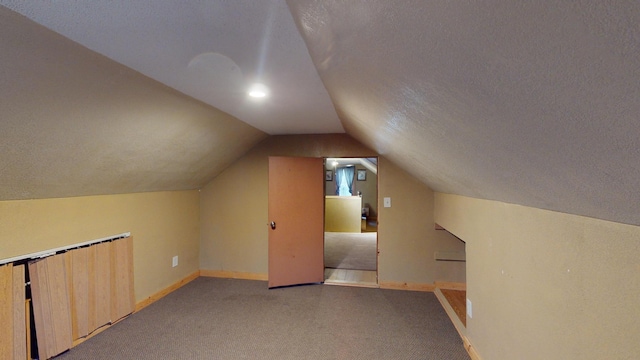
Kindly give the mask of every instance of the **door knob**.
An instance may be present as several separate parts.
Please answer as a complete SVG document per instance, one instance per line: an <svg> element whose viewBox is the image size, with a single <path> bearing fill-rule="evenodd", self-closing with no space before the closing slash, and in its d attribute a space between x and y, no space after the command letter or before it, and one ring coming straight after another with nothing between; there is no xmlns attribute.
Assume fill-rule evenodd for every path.
<svg viewBox="0 0 640 360"><path fill-rule="evenodd" d="M270 225L272 229L276 229L276 224L273 220L272 222L271 220Z"/></svg>

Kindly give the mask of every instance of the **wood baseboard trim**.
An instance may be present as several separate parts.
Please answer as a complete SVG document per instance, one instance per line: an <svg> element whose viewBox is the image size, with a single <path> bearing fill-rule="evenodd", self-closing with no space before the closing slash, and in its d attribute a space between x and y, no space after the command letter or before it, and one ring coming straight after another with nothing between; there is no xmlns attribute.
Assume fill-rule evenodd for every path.
<svg viewBox="0 0 640 360"><path fill-rule="evenodd" d="M434 284L436 288L451 290L462 290L466 291L466 283L445 282L437 281Z"/></svg>
<svg viewBox="0 0 640 360"><path fill-rule="evenodd" d="M215 270L200 270L200 276L207 277L227 278L236 279L253 280L268 281L268 274L253 273L243 272L227 271Z"/></svg>
<svg viewBox="0 0 640 360"><path fill-rule="evenodd" d="M434 284L417 283L397 282L379 281L379 288L384 289L402 290L415 291L432 292L436 289Z"/></svg>
<svg viewBox="0 0 640 360"><path fill-rule="evenodd" d="M191 274L166 288L156 293L137 303L135 308L135 312L139 311L162 298L172 292L176 290L199 277L201 272L199 270L192 273Z"/></svg>
<svg viewBox="0 0 640 360"><path fill-rule="evenodd" d="M434 293L452 322L463 342L465 349L469 355L472 360L483 360L476 351L466 336L466 327L462 323L453 309L440 290L441 287L437 287Z"/></svg>
<svg viewBox="0 0 640 360"><path fill-rule="evenodd" d="M268 281L268 275L266 274L226 271L210 270L200 270L194 272L181 280L137 303L135 308L134 313L139 311L172 292L201 276L206 277L212 277ZM444 304L448 304L444 297L438 288L458 290L462 290L461 285L466 289L466 284L458 283L436 282L433 284L415 283L399 282L387 282L381 281L378 286L382 289L386 289L416 291L435 292L438 299L451 319L456 319L461 323L451 308L451 315ZM465 348L472 360L482 360L482 359L466 336L458 328L454 320L454 324L463 341ZM127 318L127 316L111 324L108 324L96 330L84 338L78 339L74 341L72 347L76 346L107 329L116 323Z"/></svg>
<svg viewBox="0 0 640 360"><path fill-rule="evenodd" d="M469 355L472 360L482 360L482 359L475 349L466 336L463 336L462 340L463 340L465 348L467 351Z"/></svg>
<svg viewBox="0 0 640 360"><path fill-rule="evenodd" d="M464 341L466 334L466 329L462 322L458 317L454 310L449 303L444 295L440 290L440 288L436 288L434 293L441 304L446 313L452 322L458 333Z"/></svg>

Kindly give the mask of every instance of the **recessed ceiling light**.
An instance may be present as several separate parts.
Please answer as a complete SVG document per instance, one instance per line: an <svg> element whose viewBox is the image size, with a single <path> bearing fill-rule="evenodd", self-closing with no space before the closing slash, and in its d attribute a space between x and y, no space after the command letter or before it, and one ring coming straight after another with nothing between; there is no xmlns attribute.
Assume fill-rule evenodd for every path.
<svg viewBox="0 0 640 360"><path fill-rule="evenodd" d="M248 95L255 98L263 98L267 96L268 94L268 88L264 85L259 83L255 83L257 84L254 84L249 88Z"/></svg>

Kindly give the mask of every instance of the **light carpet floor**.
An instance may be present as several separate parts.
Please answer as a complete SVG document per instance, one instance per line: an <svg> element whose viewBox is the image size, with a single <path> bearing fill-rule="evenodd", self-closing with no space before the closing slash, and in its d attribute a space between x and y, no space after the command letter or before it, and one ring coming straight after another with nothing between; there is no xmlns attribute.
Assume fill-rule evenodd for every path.
<svg viewBox="0 0 640 360"><path fill-rule="evenodd" d="M360 270L366 270L375 271L377 268L377 233L373 232L363 233L331 232L325 232L325 252L324 256L325 264L325 268Z"/></svg>
<svg viewBox="0 0 640 360"><path fill-rule="evenodd" d="M433 293L320 285L301 286L268 290L266 282L258 281L206 278L197 279L67 352L60 355L57 359L294 359L348 359L352 360L393 359L469 359L459 336Z"/></svg>

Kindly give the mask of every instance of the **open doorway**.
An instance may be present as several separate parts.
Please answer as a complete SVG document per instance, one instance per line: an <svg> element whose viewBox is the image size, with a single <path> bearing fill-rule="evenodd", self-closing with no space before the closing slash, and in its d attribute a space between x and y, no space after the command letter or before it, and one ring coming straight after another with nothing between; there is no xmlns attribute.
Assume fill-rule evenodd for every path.
<svg viewBox="0 0 640 360"><path fill-rule="evenodd" d="M325 237L324 248L325 284L331 284L377 287L377 231L378 223L377 158L325 158Z"/></svg>

